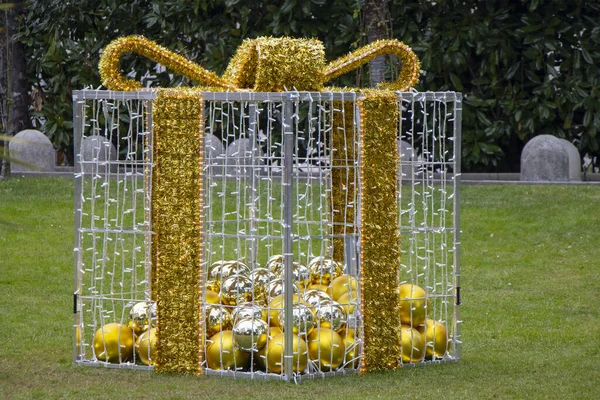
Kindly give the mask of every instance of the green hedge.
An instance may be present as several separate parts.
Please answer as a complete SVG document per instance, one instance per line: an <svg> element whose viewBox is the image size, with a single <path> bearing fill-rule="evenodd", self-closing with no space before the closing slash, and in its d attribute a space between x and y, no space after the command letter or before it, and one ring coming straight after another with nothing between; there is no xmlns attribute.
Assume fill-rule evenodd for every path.
<svg viewBox="0 0 600 400"><path fill-rule="evenodd" d="M598 86L600 58L599 2L576 0L519 1L515 0L465 1L391 0L392 35L411 45L422 61L423 76L417 90L458 90L465 94L463 121L463 170L468 171L518 171L520 152L527 140L538 134L551 134L568 139L578 147L580 152L598 160L600 153L597 133L600 128L600 90ZM100 49L114 38L135 33L144 35L219 73L223 71L234 51L244 38L264 35L306 37L317 37L325 43L329 60L344 54L365 42L361 29L361 1L342 0L226 1L135 0L131 1L104 0L68 2L63 0L27 0L18 39L26 45L29 56L29 74L33 88L34 118L59 149L68 150L72 147L71 90L88 86L100 87L97 65ZM133 56L123 60L124 71L134 71L139 79L153 69L153 62ZM186 83L180 76L171 83L167 71L144 78L146 84L166 86ZM338 84L354 85L364 81L364 69L342 79Z"/></svg>

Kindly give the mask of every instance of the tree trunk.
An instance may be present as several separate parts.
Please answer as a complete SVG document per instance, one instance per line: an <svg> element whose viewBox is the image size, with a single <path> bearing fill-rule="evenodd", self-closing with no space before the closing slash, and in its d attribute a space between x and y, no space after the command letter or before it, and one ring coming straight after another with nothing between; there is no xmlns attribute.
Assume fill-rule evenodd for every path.
<svg viewBox="0 0 600 400"><path fill-rule="evenodd" d="M377 40L389 38L390 26L390 14L387 0L366 0L362 8L364 20L364 27L366 36L369 43L373 42ZM369 63L369 68L371 80L371 85L375 86L384 80L385 60L385 56L378 56Z"/></svg>
<svg viewBox="0 0 600 400"><path fill-rule="evenodd" d="M12 45L12 64L9 70L9 75L8 79L12 81L12 104L10 108L9 135L14 135L20 131L31 127L28 108L29 104L29 88L26 69L27 63L23 44L13 41L12 37L18 30L16 18L17 13L23 12L22 6L17 3L15 8L8 12L9 45Z"/></svg>

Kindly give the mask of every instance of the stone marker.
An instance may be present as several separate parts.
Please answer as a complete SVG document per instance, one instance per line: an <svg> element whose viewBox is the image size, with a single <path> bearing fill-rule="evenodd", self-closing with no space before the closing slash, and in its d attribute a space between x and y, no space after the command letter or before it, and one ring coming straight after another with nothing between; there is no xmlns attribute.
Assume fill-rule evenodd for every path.
<svg viewBox="0 0 600 400"><path fill-rule="evenodd" d="M28 129L22 131L15 135L13 139L9 142L9 150L11 159L19 160L38 167L37 170L13 161L11 164L11 169L13 173L29 172L54 171L56 162L56 152L50 140L42 132L32 129Z"/></svg>
<svg viewBox="0 0 600 400"><path fill-rule="evenodd" d="M261 149L256 145L252 146L250 139L244 138L234 140L227 148L225 154L226 156L227 176L249 176L252 171L252 166L259 167L263 164L263 155ZM258 173L257 168L253 171L256 175Z"/></svg>
<svg viewBox="0 0 600 400"><path fill-rule="evenodd" d="M84 175L95 174L105 174L108 170L112 173L116 173L119 167L113 162L117 160L117 152L115 146L108 140L104 137L99 135L91 135L83 138L81 144L81 150L82 170ZM110 169L106 168L110 165Z"/></svg>
<svg viewBox="0 0 600 400"><path fill-rule="evenodd" d="M204 139L205 153L205 164L208 168L208 173L212 175L219 176L223 175L223 166L225 163L225 150L222 141L216 136L211 134L207 134Z"/></svg>
<svg viewBox="0 0 600 400"><path fill-rule="evenodd" d="M525 146L521 155L521 181L581 181L581 170L579 154L574 146L566 140L560 139L550 135L539 135L530 140Z"/></svg>

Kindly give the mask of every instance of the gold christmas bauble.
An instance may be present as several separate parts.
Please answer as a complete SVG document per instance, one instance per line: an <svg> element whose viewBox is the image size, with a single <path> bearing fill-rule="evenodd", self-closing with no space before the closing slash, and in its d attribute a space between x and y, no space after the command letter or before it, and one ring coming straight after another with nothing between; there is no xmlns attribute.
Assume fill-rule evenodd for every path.
<svg viewBox="0 0 600 400"><path fill-rule="evenodd" d="M268 306L269 314L269 325L278 327L280 326L279 319L279 315L280 311L284 308L284 295L283 293L276 296L270 301ZM293 305L298 304L303 304L308 306L299 294L293 294L292 298L293 300Z"/></svg>
<svg viewBox="0 0 600 400"><path fill-rule="evenodd" d="M424 326L421 326L416 329L424 336L426 344L426 359L432 359L434 355L436 357L443 357L447 351L448 337L447 329L443 323L432 319L426 319Z"/></svg>
<svg viewBox="0 0 600 400"><path fill-rule="evenodd" d="M241 319L252 318L263 319L266 323L268 315L266 309L255 305L251 303L243 303L234 308L232 312L234 324Z"/></svg>
<svg viewBox="0 0 600 400"><path fill-rule="evenodd" d="M212 290L206 290L205 293L206 300L206 304L220 304L220 298L219 293Z"/></svg>
<svg viewBox="0 0 600 400"><path fill-rule="evenodd" d="M400 313L401 323L407 325L417 328L425 322L427 305L427 294L425 290L419 286L407 283L400 285L399 289L400 307Z"/></svg>
<svg viewBox="0 0 600 400"><path fill-rule="evenodd" d="M348 292L343 294L338 298L337 303L340 304L346 313L346 315L352 315L355 311L357 304L357 292Z"/></svg>
<svg viewBox="0 0 600 400"><path fill-rule="evenodd" d="M224 264L229 263L230 263L230 261L224 260L220 260L215 262L208 268L207 275L209 280L218 280L220 269Z"/></svg>
<svg viewBox="0 0 600 400"><path fill-rule="evenodd" d="M330 259L319 257L316 259L312 260L308 267L310 273L312 284L318 284L329 285L332 280L333 280L342 274L342 269L338 263Z"/></svg>
<svg viewBox="0 0 600 400"><path fill-rule="evenodd" d="M292 272L294 284L302 291L311 283L310 273L307 267L299 263L294 262Z"/></svg>
<svg viewBox="0 0 600 400"><path fill-rule="evenodd" d="M265 266L269 271L273 272L279 268L281 268L279 264L283 264L283 255L279 254L277 254L270 257L269 258L266 263Z"/></svg>
<svg viewBox="0 0 600 400"><path fill-rule="evenodd" d="M93 340L93 348L95 357L101 361L107 361L111 363L117 363L126 362L133 358L134 332L128 326L118 323L110 323L103 326L95 332Z"/></svg>
<svg viewBox="0 0 600 400"><path fill-rule="evenodd" d="M316 290L321 291L327 294L328 288L329 288L328 285L317 283L318 284L313 284L309 285L306 289L306 291L312 290Z"/></svg>
<svg viewBox="0 0 600 400"><path fill-rule="evenodd" d="M205 285L206 289L218 293L220 293L220 282L217 280L208 280Z"/></svg>
<svg viewBox="0 0 600 400"><path fill-rule="evenodd" d="M207 305L205 312L206 319L205 320L205 328L208 337L216 334L221 331L231 330L233 323L233 317L229 311L227 307L220 305Z"/></svg>
<svg viewBox="0 0 600 400"><path fill-rule="evenodd" d="M333 330L323 327L316 329L308 336L308 353L311 360L317 363L321 371L327 371L334 370L340 367L344 361L345 351L345 345L343 340L339 334Z"/></svg>
<svg viewBox="0 0 600 400"><path fill-rule="evenodd" d="M251 281L252 281L254 290L254 303L257 304L266 305L268 298L267 294L267 290L269 283L277 278L276 275L271 272L266 268L255 268L248 276Z"/></svg>
<svg viewBox="0 0 600 400"><path fill-rule="evenodd" d="M401 337L402 359L402 363L411 363L420 362L423 358L425 350L425 342L423 337L416 329L406 325L401 325Z"/></svg>
<svg viewBox="0 0 600 400"><path fill-rule="evenodd" d="M258 352L257 358L257 364L268 373L273 373L280 374L283 370L283 358L285 350L285 334L281 333L269 339L266 346ZM297 335L293 335L292 349L293 353L293 372L300 373L306 370L308 362L308 354L306 341Z"/></svg>
<svg viewBox="0 0 600 400"><path fill-rule="evenodd" d="M144 331L148 329L152 322L156 322L156 304L153 302L137 302L131 309L129 315L129 328L133 329L136 335L140 335Z"/></svg>
<svg viewBox="0 0 600 400"><path fill-rule="evenodd" d="M240 371L247 370L250 364L250 354L234 347L233 331L223 331L211 336L207 343L208 344L205 357L209 368L216 370L231 370Z"/></svg>
<svg viewBox="0 0 600 400"><path fill-rule="evenodd" d="M318 290L309 290L304 293L303 297L304 301L310 305L313 310L322 304L328 303L332 301L332 300L328 294L322 291Z"/></svg>
<svg viewBox="0 0 600 400"><path fill-rule="evenodd" d="M343 274L333 280L330 284L328 288L328 293L331 298L336 302L343 294L351 292L351 296L356 297L358 289L358 279L351 275L347 274Z"/></svg>
<svg viewBox="0 0 600 400"><path fill-rule="evenodd" d="M267 322L266 322L259 317L257 318L248 318L237 320L233 327L233 335L234 341L240 349L249 352L254 352L262 349L265 345L267 340L269 329Z"/></svg>
<svg viewBox="0 0 600 400"><path fill-rule="evenodd" d="M315 318L309 307L303 304L294 304L292 308L292 329L294 334L304 336L310 334L316 325ZM279 313L278 317L279 327L285 332L285 309L282 309Z"/></svg>
<svg viewBox="0 0 600 400"><path fill-rule="evenodd" d="M359 352L358 345L356 342L356 331L353 329L344 329L340 331L340 335L344 343L345 347L344 366L352 367L353 368L357 368L359 364Z"/></svg>
<svg viewBox="0 0 600 400"><path fill-rule="evenodd" d="M317 322L317 325L323 328L329 328L335 331L338 331L344 328L346 323L347 319L346 313L341 305L335 302L331 301L331 302L323 304L315 308L315 318Z"/></svg>
<svg viewBox="0 0 600 400"><path fill-rule="evenodd" d="M153 328L147 331L146 331L140 336L137 339L135 347L138 358L144 365L154 365L156 361L156 348L157 334L156 336L157 328Z"/></svg>
<svg viewBox="0 0 600 400"><path fill-rule="evenodd" d="M236 305L239 303L247 302L252 300L252 296L253 288L251 280L247 277L243 275L232 275L223 281L222 280L220 295L222 303L226 305Z"/></svg>
<svg viewBox="0 0 600 400"><path fill-rule="evenodd" d="M283 278L278 278L270 282L267 288L267 296L269 300L269 301L278 296L282 294L283 294L284 290L285 283ZM294 293L298 293L298 289L296 286L292 286L292 289Z"/></svg>
<svg viewBox="0 0 600 400"><path fill-rule="evenodd" d="M222 283L228 278L234 275L240 275L247 276L250 272L250 268L245 264L241 262L237 261L229 261L219 264L216 263L209 269L208 280L213 281L218 281Z"/></svg>

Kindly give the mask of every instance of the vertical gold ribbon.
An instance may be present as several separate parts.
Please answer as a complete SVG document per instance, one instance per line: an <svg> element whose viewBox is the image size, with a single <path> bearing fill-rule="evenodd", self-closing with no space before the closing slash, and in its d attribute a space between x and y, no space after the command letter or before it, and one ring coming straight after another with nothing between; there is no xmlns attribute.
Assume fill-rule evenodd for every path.
<svg viewBox="0 0 600 400"><path fill-rule="evenodd" d="M152 213L152 225L156 235L153 241L153 286L157 303L158 318L156 371L200 374L203 354L201 314L202 284L201 258L202 252L202 205L203 200L201 167L203 155L203 102L197 91L187 89L161 90L153 104L154 131L153 142L153 158L155 165L153 170Z"/></svg>
<svg viewBox="0 0 600 400"><path fill-rule="evenodd" d="M397 369L401 356L401 340L399 300L397 292L398 284L398 270L400 263L400 242L398 226L397 184L397 131L399 114L396 93L388 91L364 90L365 98L359 104L361 115L361 219L362 223L361 242L361 299L364 328L364 345L363 356L360 368L360 372Z"/></svg>

